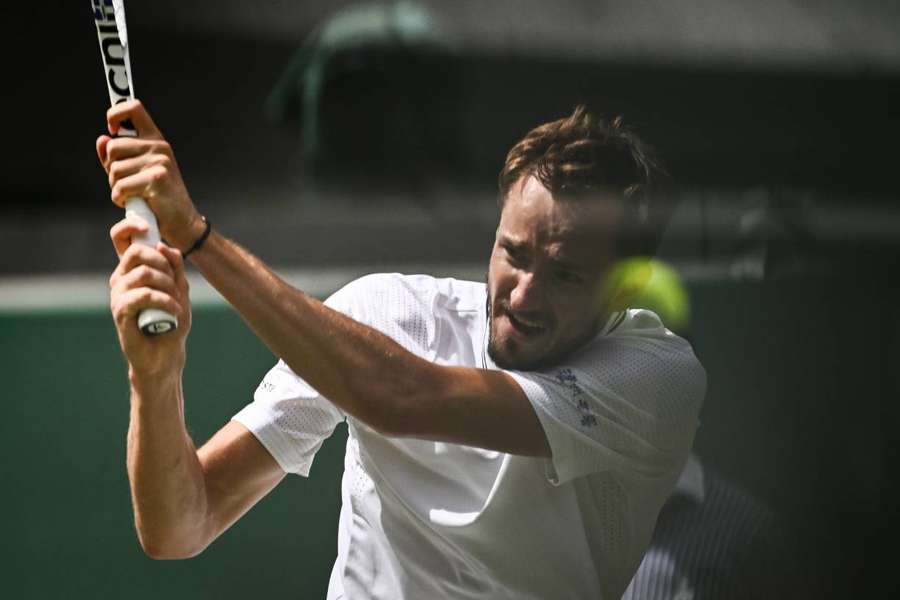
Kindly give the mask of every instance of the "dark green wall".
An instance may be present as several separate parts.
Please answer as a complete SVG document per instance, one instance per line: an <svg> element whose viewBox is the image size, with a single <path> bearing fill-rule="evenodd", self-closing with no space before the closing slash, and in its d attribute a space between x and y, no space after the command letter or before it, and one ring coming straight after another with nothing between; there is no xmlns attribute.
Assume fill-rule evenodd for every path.
<svg viewBox="0 0 900 600"><path fill-rule="evenodd" d="M0 333L6 408L0 427L3 450L0 509L4 522L0 561L5 575L3 596L10 598L174 598L323 597L336 551L336 533L345 429L343 425L319 453L309 479L291 476L200 556L183 562L152 561L143 554L134 534L125 464L125 435L129 418L125 368L110 318L105 311L0 316ZM195 309L185 380L187 422L195 442L201 444L252 398L253 389L274 360L234 314L225 309Z"/></svg>

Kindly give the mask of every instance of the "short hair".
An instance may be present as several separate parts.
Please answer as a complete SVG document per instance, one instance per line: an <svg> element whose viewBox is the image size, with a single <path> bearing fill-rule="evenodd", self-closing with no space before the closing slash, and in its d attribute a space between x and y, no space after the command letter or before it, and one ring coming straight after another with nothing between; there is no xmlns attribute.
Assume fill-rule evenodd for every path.
<svg viewBox="0 0 900 600"><path fill-rule="evenodd" d="M585 198L611 192L623 201L623 217L617 229L615 249L619 256L641 255L652 256L656 251L673 208L669 186L669 176L650 146L641 140L634 131L625 125L621 116L608 120L591 114L584 105L579 105L570 116L540 125L532 130L510 150L499 176L499 204L501 209L512 187L525 176L533 175L557 198Z"/></svg>

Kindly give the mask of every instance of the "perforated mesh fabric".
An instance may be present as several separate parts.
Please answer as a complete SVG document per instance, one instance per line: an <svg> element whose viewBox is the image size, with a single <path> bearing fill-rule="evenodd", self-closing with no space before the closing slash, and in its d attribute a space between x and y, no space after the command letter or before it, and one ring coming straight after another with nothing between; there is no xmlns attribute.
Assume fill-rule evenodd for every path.
<svg viewBox="0 0 900 600"><path fill-rule="evenodd" d="M294 373L284 361L279 361L265 376L254 394L254 401L232 418L250 429L286 472L308 476L314 456L324 440L332 434L337 424L346 418L342 412ZM418 282L417 277L403 277L397 274L365 276L344 286L325 301L326 305L381 331L412 352L426 357L435 337L435 320L423 317L430 314L430 295L415 294L412 287Z"/></svg>
<svg viewBox="0 0 900 600"><path fill-rule="evenodd" d="M347 285L332 297L346 305L345 313L383 333L408 350L420 356L428 358L434 345L436 336L436 322L432 314L434 295L433 286L421 284L422 280L431 280L426 276L403 276L399 274L378 274L363 277Z"/></svg>
<svg viewBox="0 0 900 600"><path fill-rule="evenodd" d="M540 372L510 372L526 393L542 424L552 450L552 461L497 453L490 461L477 452L446 452L442 444L412 439L383 437L350 417L339 550L329 597L349 596L402 598L447 597L448 593L418 593L422 590L455 590L449 596L482 600L505 597L498 589L518 598L556 597L561 589L576 597L619 597L624 590L651 535L654 520L690 449L705 388L705 374L687 343L668 332L652 312L630 310L612 331L600 335L560 366ZM493 366L485 355L485 290L483 284L394 274L368 276L353 282L328 299L328 305L385 334L416 355L439 364L469 367ZM235 418L248 425L286 471L307 474L317 448L344 416L281 362L266 375L251 404ZM482 579L461 585L459 574L472 565L483 565L472 572ZM384 373L386 377L402 377L403 373ZM466 519L446 518L465 513Z"/></svg>
<svg viewBox="0 0 900 600"><path fill-rule="evenodd" d="M537 372L512 372L532 402L543 425L553 452L550 480L560 483L595 472L612 471L628 478L669 476L678 471L691 446L706 385L705 373L687 343L666 330L656 316L648 311L632 310L621 328L608 336L600 336L560 366Z"/></svg>
<svg viewBox="0 0 900 600"><path fill-rule="evenodd" d="M254 401L233 417L256 435L273 456L285 472L308 475L314 456L324 440L332 434L336 425L344 419L343 414L308 385L296 376L283 361L279 361L266 375L255 392Z"/></svg>

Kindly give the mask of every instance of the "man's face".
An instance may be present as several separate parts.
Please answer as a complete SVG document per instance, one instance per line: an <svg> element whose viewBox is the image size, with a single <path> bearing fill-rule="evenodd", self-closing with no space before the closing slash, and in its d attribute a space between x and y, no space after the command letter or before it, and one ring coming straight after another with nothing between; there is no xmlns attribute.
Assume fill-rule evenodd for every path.
<svg viewBox="0 0 900 600"><path fill-rule="evenodd" d="M525 176L511 188L502 210L488 272L489 355L500 368L530 370L552 364L591 338L597 330L606 310L603 304L603 280L612 263L612 227L618 217L615 203L595 200L554 199L550 192L534 176Z"/></svg>

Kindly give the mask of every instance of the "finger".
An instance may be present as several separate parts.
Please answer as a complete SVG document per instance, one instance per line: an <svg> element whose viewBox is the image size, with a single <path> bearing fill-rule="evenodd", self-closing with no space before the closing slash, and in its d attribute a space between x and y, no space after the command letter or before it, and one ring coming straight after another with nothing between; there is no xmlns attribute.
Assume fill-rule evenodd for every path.
<svg viewBox="0 0 900 600"><path fill-rule="evenodd" d="M166 257L173 269L175 277L175 282L179 289L186 297L189 291L189 287L186 275L182 253L178 249L170 247L160 242L156 248Z"/></svg>
<svg viewBox="0 0 900 600"><path fill-rule="evenodd" d="M145 220L136 215L131 215L113 225L110 231L110 237L117 255L119 259L131 244L134 236L147 232L149 225Z"/></svg>
<svg viewBox="0 0 900 600"><path fill-rule="evenodd" d="M174 278L174 273L171 266L166 258L155 248L139 244L133 244L126 249L121 258L117 268L120 275L124 275L141 265L147 265L153 268L167 273L170 277Z"/></svg>
<svg viewBox="0 0 900 600"><path fill-rule="evenodd" d="M177 299L180 291L175 280L171 274L165 272L146 265L141 265L119 277L113 289L114 292L121 294L133 289L144 288L148 288L161 291Z"/></svg>
<svg viewBox="0 0 900 600"><path fill-rule="evenodd" d="M147 167L159 165L166 166L169 164L169 160L166 156L150 152L144 152L129 158L123 158L111 161L108 170L108 178L111 189L119 180L139 172Z"/></svg>
<svg viewBox="0 0 900 600"><path fill-rule="evenodd" d="M170 295L165 292L144 287L130 290L112 297L111 304L113 315L117 323L123 324L135 319L142 310L149 308L157 308L168 312L173 315L182 314L182 306Z"/></svg>
<svg viewBox="0 0 900 600"><path fill-rule="evenodd" d="M162 135L158 128L140 101L136 99L116 104L107 111L107 121L110 133L114 135L117 134L123 122L129 119L136 129L140 138L147 139L163 139Z"/></svg>
<svg viewBox="0 0 900 600"><path fill-rule="evenodd" d="M105 170L107 169L107 145L113 139L107 135L102 135L97 138L95 144L96 150L99 161Z"/></svg>
<svg viewBox="0 0 900 600"><path fill-rule="evenodd" d="M160 243L157 247L167 258L173 267L175 274L175 283L179 290L179 294L176 298L184 309L184 312L178 314L178 318L185 332L189 330L191 321L189 286L184 265L184 261L181 253L178 249L169 247L164 244Z"/></svg>
<svg viewBox="0 0 900 600"><path fill-rule="evenodd" d="M106 145L106 160L105 165L107 170L114 162L149 153L159 148L159 141L125 137L111 138Z"/></svg>
<svg viewBox="0 0 900 600"><path fill-rule="evenodd" d="M138 173L119 180L115 184L112 189L111 196L112 202L123 208L126 200L133 197L151 198L155 195L155 189L168 174L168 170L160 165L157 165L143 170Z"/></svg>

